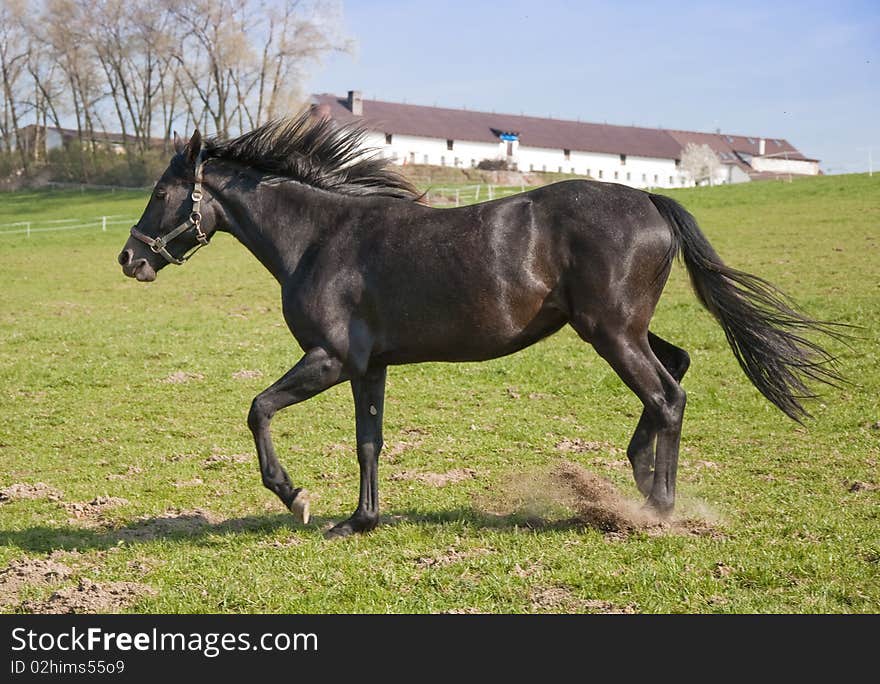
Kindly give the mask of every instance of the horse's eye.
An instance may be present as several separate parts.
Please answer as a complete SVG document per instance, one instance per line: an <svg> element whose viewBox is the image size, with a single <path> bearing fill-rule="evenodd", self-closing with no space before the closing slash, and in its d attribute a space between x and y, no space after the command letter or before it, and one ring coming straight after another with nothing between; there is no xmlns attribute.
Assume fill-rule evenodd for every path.
<svg viewBox="0 0 880 684"><path fill-rule="evenodd" d="M155 197L159 199L163 199L166 195L166 191L163 189L157 189L155 192Z"/></svg>

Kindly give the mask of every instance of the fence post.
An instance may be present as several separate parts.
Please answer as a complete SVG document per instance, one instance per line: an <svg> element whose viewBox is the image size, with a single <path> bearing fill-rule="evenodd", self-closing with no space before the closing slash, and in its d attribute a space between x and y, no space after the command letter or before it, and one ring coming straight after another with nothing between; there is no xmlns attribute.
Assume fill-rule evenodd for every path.
<svg viewBox="0 0 880 684"><path fill-rule="evenodd" d="M456 203L456 207L460 206L460 193L459 189L456 189L455 195Z"/></svg>
<svg viewBox="0 0 880 684"><path fill-rule="evenodd" d="M475 198L475 203L480 201L479 200L480 192L481 188L481 184L478 184L476 189Z"/></svg>
<svg viewBox="0 0 880 684"><path fill-rule="evenodd" d="M489 200L493 200L494 198L493 185L489 184L491 185L488 185L488 198Z"/></svg>
<svg viewBox="0 0 880 684"><path fill-rule="evenodd" d="M102 216L102 231L106 233L107 218L106 216Z"/></svg>
<svg viewBox="0 0 880 684"><path fill-rule="evenodd" d="M27 238L30 238L31 232L31 224L32 223L28 222L26 224L26 234Z"/></svg>

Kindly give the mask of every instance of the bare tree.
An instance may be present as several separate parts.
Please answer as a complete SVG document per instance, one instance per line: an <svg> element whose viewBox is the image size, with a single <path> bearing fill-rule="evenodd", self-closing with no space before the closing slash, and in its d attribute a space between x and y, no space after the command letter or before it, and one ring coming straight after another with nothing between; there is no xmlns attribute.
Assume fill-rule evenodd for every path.
<svg viewBox="0 0 880 684"><path fill-rule="evenodd" d="M333 51L349 51L353 42L340 34L341 14L339 0L157 0L151 3L135 3L128 0L0 0L0 89L4 99L0 115L0 143L9 153L24 123L36 123L33 136L28 130L28 149L18 145L23 155L20 163L26 166L46 148L47 126L61 127L66 118L75 124L79 146L80 177L87 179L98 162L97 147L112 140L102 140L101 130L117 129L132 169L151 147L154 130L169 143L175 125L198 126L224 136L253 127L294 110L302 96L300 86L307 70ZM64 146L72 151L70 136L62 135Z"/></svg>
<svg viewBox="0 0 880 684"><path fill-rule="evenodd" d="M20 121L24 104L21 89L22 81L21 76L25 73L28 55L28 41L20 20L24 9L23 3L9 1L0 5L0 77L2 77L3 111L0 120L0 131L6 151L11 152L13 140L18 151L24 171L28 170L28 156L27 145L22 135Z"/></svg>
<svg viewBox="0 0 880 684"><path fill-rule="evenodd" d="M707 144L699 145L688 143L681 156L681 166L692 178L697 185L708 179L709 185L713 184L715 174L721 165L720 160L713 150Z"/></svg>
<svg viewBox="0 0 880 684"><path fill-rule="evenodd" d="M326 0L307 2L299 0L193 0L186 3L173 3L173 10L185 39L178 42L178 61L181 67L181 86L194 94L220 135L228 135L233 126L242 129L256 126L287 111L292 99L299 94L299 83L307 67L312 66L331 51L350 51L353 42L339 33L339 9L336 3ZM192 120L199 121L195 107L191 107ZM194 41L198 49L189 47Z"/></svg>
<svg viewBox="0 0 880 684"><path fill-rule="evenodd" d="M47 0L40 22L43 28L42 36L50 47L69 87L68 91L77 128L78 139L82 152L80 164L82 176L87 179L89 175L85 162L85 153L94 156L95 124L102 117L95 107L105 95L99 76L95 58L88 48L88 37L91 26L91 0Z"/></svg>
<svg viewBox="0 0 880 684"><path fill-rule="evenodd" d="M257 100L249 123L253 126L278 117L289 111L292 101L299 96L299 84L308 68L320 62L324 56L332 52L351 52L354 41L339 34L341 10L336 3L324 2L308 7L300 0L285 0L280 4L272 4L264 14L267 18L266 37L257 76Z"/></svg>

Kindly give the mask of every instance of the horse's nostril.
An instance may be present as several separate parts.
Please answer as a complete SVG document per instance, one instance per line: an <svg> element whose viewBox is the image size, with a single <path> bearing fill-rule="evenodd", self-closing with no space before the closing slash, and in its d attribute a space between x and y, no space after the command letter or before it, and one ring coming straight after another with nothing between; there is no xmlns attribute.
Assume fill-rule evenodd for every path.
<svg viewBox="0 0 880 684"><path fill-rule="evenodd" d="M129 264L133 257L133 250L127 249L121 252L118 257L118 261L121 266L125 266Z"/></svg>

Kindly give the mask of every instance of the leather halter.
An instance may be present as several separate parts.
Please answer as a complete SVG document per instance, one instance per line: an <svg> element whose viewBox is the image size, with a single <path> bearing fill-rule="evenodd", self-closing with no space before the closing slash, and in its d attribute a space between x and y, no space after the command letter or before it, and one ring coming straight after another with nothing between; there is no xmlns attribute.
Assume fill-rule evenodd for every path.
<svg viewBox="0 0 880 684"><path fill-rule="evenodd" d="M193 204L191 212L187 220L163 236L151 237L139 231L134 225L131 229L131 235L149 246L153 252L162 255L170 264L181 265L191 258L196 251L210 242L201 227L202 216L200 210L200 204L203 197L202 190L202 177L204 161L204 151L200 150L196 161L194 186L191 195ZM179 258L172 255L167 249L168 244L191 228L195 228L195 234L199 244Z"/></svg>

